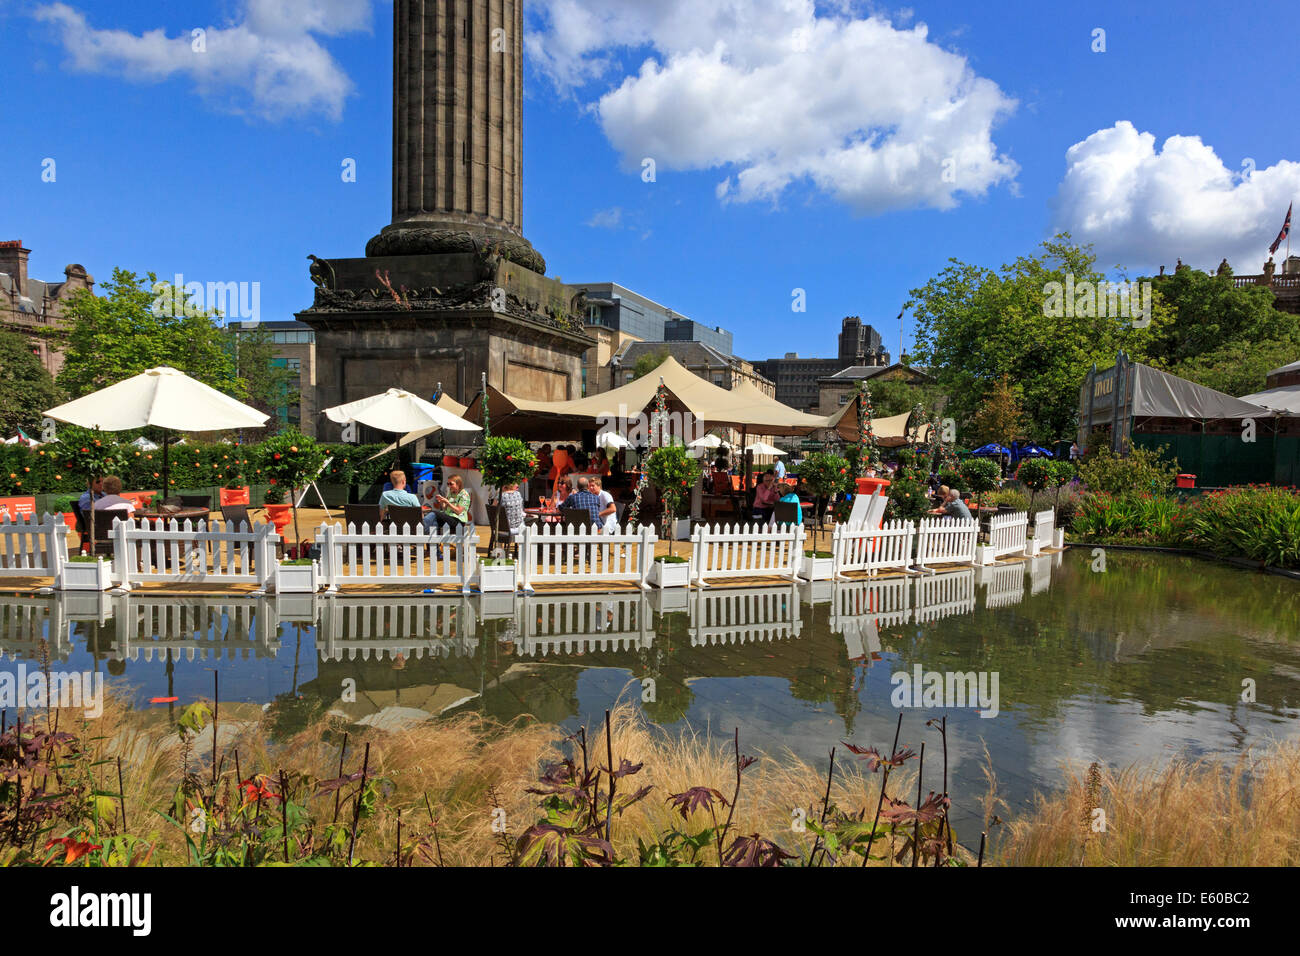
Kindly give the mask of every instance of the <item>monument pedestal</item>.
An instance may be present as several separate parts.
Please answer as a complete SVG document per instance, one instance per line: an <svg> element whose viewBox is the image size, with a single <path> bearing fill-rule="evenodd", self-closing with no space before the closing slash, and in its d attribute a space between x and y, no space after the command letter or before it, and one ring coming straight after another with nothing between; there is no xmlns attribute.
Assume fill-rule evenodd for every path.
<svg viewBox="0 0 1300 956"><path fill-rule="evenodd" d="M484 371L490 384L517 396L553 402L579 398L583 354L592 344L576 317L582 313L581 293L500 256L483 253L450 253L323 260L315 259L311 272L317 286L313 306L295 316L316 331L317 405L322 408L350 402L396 386L429 398L439 385L454 399L466 404L478 390ZM321 421L317 437L338 441L341 426Z"/></svg>

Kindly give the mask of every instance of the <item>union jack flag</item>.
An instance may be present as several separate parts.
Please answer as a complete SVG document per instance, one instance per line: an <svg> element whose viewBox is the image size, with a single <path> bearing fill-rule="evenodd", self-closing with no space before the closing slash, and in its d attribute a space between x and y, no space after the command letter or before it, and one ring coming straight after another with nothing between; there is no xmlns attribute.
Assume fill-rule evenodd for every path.
<svg viewBox="0 0 1300 956"><path fill-rule="evenodd" d="M1270 255L1274 254L1284 241L1288 238L1291 227L1292 211L1292 204L1288 208L1288 212L1283 226L1277 237L1269 248Z"/></svg>

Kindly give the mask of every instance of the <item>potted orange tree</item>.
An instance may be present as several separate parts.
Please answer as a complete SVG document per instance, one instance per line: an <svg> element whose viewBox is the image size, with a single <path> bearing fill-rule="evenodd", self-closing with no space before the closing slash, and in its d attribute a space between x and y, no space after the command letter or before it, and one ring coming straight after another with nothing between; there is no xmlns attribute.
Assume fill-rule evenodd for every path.
<svg viewBox="0 0 1300 956"><path fill-rule="evenodd" d="M663 535L668 541L668 554L655 558L647 582L660 588L688 586L690 572L688 559L673 555L673 542L679 533L676 516L701 476L701 467L699 461L689 456L683 444L675 443L657 449L650 455L645 465L646 475L659 491L663 504ZM685 521L689 533L689 517Z"/></svg>
<svg viewBox="0 0 1300 956"><path fill-rule="evenodd" d="M296 503L298 490L316 478L324 462L325 453L314 439L293 428L289 428L261 443L261 472L273 483L271 487L280 489L279 495L288 496L289 504L284 504L284 497L279 497L279 501L268 505L268 516L276 523L276 504L291 509L295 533L295 554L301 543ZM282 527L277 522L277 532Z"/></svg>

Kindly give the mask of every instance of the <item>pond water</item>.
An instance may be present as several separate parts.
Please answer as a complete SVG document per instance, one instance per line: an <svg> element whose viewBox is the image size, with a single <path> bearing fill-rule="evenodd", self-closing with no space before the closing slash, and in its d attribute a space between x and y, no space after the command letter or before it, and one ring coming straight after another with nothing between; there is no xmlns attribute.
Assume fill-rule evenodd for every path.
<svg viewBox="0 0 1300 956"><path fill-rule="evenodd" d="M655 723L728 737L739 726L743 751L779 754L787 748L825 768L829 750L844 741L887 749L898 717L896 674L973 674L996 692L996 716L954 700L905 709L901 745L927 743L927 788L939 786L939 737L924 721L947 714L955 825L970 824L985 786L981 767L987 745L1002 794L1014 811L1028 806L1034 792L1060 785L1062 763L1099 760L1113 766L1180 755L1226 755L1300 732L1300 584L1189 558L1107 551L1105 573L1095 571L1090 553L1079 549L1019 564L868 582L605 595L203 598L126 595L0 596L0 672L35 667L46 640L54 672L95 671L141 706L178 708L211 692L218 671L221 701L271 705L278 733L292 732L330 709L382 726L474 709L504 720L524 714L565 725L597 727L617 699L634 700Z"/></svg>

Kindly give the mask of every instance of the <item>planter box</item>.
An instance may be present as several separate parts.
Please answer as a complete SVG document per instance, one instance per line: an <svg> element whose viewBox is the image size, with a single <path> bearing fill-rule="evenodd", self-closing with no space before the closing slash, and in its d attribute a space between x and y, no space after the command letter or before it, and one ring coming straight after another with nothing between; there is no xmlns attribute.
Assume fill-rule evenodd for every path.
<svg viewBox="0 0 1300 956"><path fill-rule="evenodd" d="M975 563L982 566L994 564L996 560L991 547L987 545L979 545L976 549Z"/></svg>
<svg viewBox="0 0 1300 956"><path fill-rule="evenodd" d="M495 592L514 592L517 588L517 564L502 565L485 563L479 563L479 590L484 593Z"/></svg>
<svg viewBox="0 0 1300 956"><path fill-rule="evenodd" d="M1035 557L1039 555L1041 549L1039 541L1035 538L1027 538L1025 544L1023 555L1026 557Z"/></svg>
<svg viewBox="0 0 1300 956"><path fill-rule="evenodd" d="M690 562L668 562L656 560L651 565L647 580L651 586L661 588L689 587Z"/></svg>
<svg viewBox="0 0 1300 956"><path fill-rule="evenodd" d="M480 617L485 620L490 619L502 619L513 618L516 610L516 595L512 592L498 592L484 592L480 599Z"/></svg>
<svg viewBox="0 0 1300 956"><path fill-rule="evenodd" d="M799 576L809 581L831 580L833 573L834 559L830 557L822 558L812 557L806 554L800 556L800 562Z"/></svg>
<svg viewBox="0 0 1300 956"><path fill-rule="evenodd" d="M56 589L71 591L105 591L113 587L111 559L107 563L101 555L95 562L69 561L62 566L61 572L55 583Z"/></svg>
<svg viewBox="0 0 1300 956"><path fill-rule="evenodd" d="M274 585L277 594L314 594L319 588L319 563L314 561L307 565L291 565L277 564Z"/></svg>
<svg viewBox="0 0 1300 956"><path fill-rule="evenodd" d="M1058 528L1054 530L1052 543L1052 547L1058 549L1063 549L1065 546L1065 533L1064 529Z"/></svg>
<svg viewBox="0 0 1300 956"><path fill-rule="evenodd" d="M656 590L650 598L652 608L659 614L663 614L688 611L691 598L691 593L687 588L673 588Z"/></svg>
<svg viewBox="0 0 1300 956"><path fill-rule="evenodd" d="M834 598L836 585L833 581L827 580L806 581L799 585L800 598L803 603L814 604L830 602Z"/></svg>
<svg viewBox="0 0 1300 956"><path fill-rule="evenodd" d="M680 541L690 540L691 536L691 525L690 518L680 518L674 520L671 531L673 540Z"/></svg>

